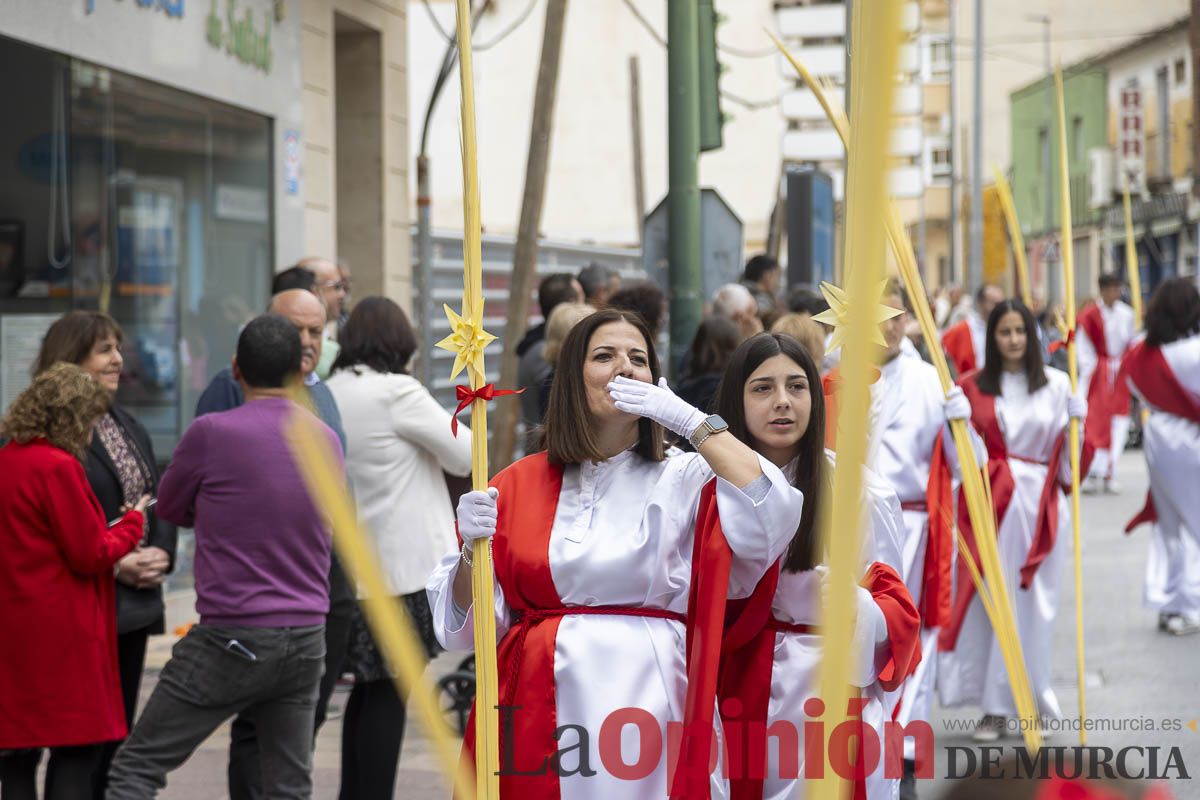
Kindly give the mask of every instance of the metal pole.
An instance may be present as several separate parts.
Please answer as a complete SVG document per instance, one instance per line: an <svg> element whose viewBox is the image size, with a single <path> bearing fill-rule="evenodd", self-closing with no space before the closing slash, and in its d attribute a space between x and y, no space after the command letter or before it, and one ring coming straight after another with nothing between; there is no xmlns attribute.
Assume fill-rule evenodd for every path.
<svg viewBox="0 0 1200 800"><path fill-rule="evenodd" d="M1054 91L1051 58L1050 31L1050 18L1047 14L1040 19L1043 26L1043 46L1046 77L1044 109L1045 108L1046 131L1044 157L1045 169L1044 223L1044 236L1050 236L1053 228L1053 177L1055 172L1051 167L1054 150L1051 145L1053 126L1054 104ZM1052 308L1058 299L1058 283L1054 278L1048 264L1043 263L1043 272L1046 277L1046 292L1047 306Z"/></svg>
<svg viewBox="0 0 1200 800"><path fill-rule="evenodd" d="M982 83L983 60L982 56L983 48L982 0L975 0L974 37L975 41L973 86L974 96L972 131L972 196L970 226L970 268L968 288L972 292L977 291L983 283L982 234L982 157L983 88Z"/></svg>
<svg viewBox="0 0 1200 800"><path fill-rule="evenodd" d="M640 246L644 246L643 235L644 216L646 211L644 183L644 165L642 143L642 129L640 113L640 96L639 63L637 56L629 56L630 97L631 111L630 117L631 130L635 211L635 233Z"/></svg>
<svg viewBox="0 0 1200 800"><path fill-rule="evenodd" d="M418 255L417 290L420 338L419 345L419 378L424 386L431 387L432 374L433 324L434 303L432 296L432 262L433 254L431 224L431 192L429 158L425 153L417 156L417 191L418 225L417 248Z"/></svg>
<svg viewBox="0 0 1200 800"><path fill-rule="evenodd" d="M949 275L939 277L939 282L943 279L953 283L961 274L958 263L960 251L959 238L961 231L958 171L957 167L958 155L958 127L956 86L957 88L957 64L956 49L958 0L951 0L949 5L950 21L950 140L950 209L949 232Z"/></svg>
<svg viewBox="0 0 1200 800"><path fill-rule="evenodd" d="M694 0L668 0L668 20L669 224L670 368L682 362L701 317L702 309L699 238L701 213L698 180L698 159L700 143L698 61L698 22L697 7Z"/></svg>

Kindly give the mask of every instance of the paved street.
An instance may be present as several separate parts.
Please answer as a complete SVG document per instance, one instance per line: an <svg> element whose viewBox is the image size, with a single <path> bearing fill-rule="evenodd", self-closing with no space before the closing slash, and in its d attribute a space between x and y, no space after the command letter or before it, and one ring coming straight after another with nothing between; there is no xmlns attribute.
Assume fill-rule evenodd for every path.
<svg viewBox="0 0 1200 800"><path fill-rule="evenodd" d="M1141 584L1146 551L1146 529L1128 538L1121 531L1125 521L1139 508L1147 485L1141 451L1132 451L1122 460L1122 495L1083 497L1083 522L1087 644L1088 714L1095 721L1103 718L1118 726L1125 720L1176 718L1185 724L1199 716L1200 636L1176 638L1155 632L1155 616L1141 607ZM184 767L174 774L163 797L175 800L224 796L227 734L224 728L213 735ZM438 771L418 726L410 725L397 782L397 797L418 799L446 797ZM1055 655L1055 677L1065 714L1077 716L1074 646L1074 594L1070 559L1065 563L1059 621L1062 638ZM1189 774L1200 773L1200 736L1185 727L1179 732L1135 731L1094 731L1087 743L1115 748L1128 745L1164 747L1180 746ZM336 716L321 730L316 756L316 799L336 798L339 767L340 718ZM937 775L945 775L945 745L971 745L967 733L946 733L945 720L975 720L976 712L945 711L934 721L939 757ZM194 619L190 595L177 594L169 611L171 627ZM170 636L155 641L145 691L151 689L156 668L169 654ZM1172 787L1179 799L1200 798L1200 782L1176 780ZM429 670L434 676L453 668L459 657L442 656ZM1049 744L1075 745L1074 735L1059 734ZM941 787L922 787L923 798L937 797ZM346 696L341 689L334 699L337 715Z"/></svg>

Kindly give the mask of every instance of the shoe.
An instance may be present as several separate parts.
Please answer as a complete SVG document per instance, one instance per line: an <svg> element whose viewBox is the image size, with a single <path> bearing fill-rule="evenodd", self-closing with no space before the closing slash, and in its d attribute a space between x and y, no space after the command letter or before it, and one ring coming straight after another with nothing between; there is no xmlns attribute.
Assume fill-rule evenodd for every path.
<svg viewBox="0 0 1200 800"><path fill-rule="evenodd" d="M988 743L997 741L1004 736L1006 727L1006 718L998 715L985 714L977 725L972 737L975 742Z"/></svg>
<svg viewBox="0 0 1200 800"><path fill-rule="evenodd" d="M1118 495L1121 493L1121 485L1114 479L1105 479L1103 485L1103 490L1105 494Z"/></svg>
<svg viewBox="0 0 1200 800"><path fill-rule="evenodd" d="M1164 632L1169 630L1169 626L1170 620L1178 615L1166 612L1160 612L1158 615L1157 630Z"/></svg>
<svg viewBox="0 0 1200 800"><path fill-rule="evenodd" d="M1183 636L1193 634L1200 632L1200 619L1192 615L1175 615L1168 621L1167 630L1171 635L1178 636Z"/></svg>
<svg viewBox="0 0 1200 800"><path fill-rule="evenodd" d="M903 773L900 782L898 800L918 800L915 776L915 761L904 758L903 765Z"/></svg>
<svg viewBox="0 0 1200 800"><path fill-rule="evenodd" d="M1093 495L1099 493L1101 490L1101 479L1097 476L1088 475L1083 481L1081 488L1081 493L1088 495Z"/></svg>

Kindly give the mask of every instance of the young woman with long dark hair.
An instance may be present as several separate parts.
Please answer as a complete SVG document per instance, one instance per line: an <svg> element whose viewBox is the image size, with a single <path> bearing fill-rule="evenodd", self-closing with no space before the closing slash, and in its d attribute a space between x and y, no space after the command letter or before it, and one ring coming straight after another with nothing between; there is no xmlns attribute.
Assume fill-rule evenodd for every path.
<svg viewBox="0 0 1200 800"><path fill-rule="evenodd" d="M667 759L644 731L642 752L626 745L622 763L639 765L636 776L614 774L614 753L601 745L613 714L639 710L637 717L664 732L667 723L681 721L687 686L685 659L694 534L701 505L716 508L733 555L729 580L720 590L734 597L748 595L783 551L801 519L804 497L773 463L727 432L724 421L693 408L662 385L651 333L640 316L612 308L592 314L570 330L561 350L545 422L545 452L528 456L495 475L487 492L469 492L459 502L457 520L464 547L447 555L427 583L438 638L450 649L473 649L474 613L470 589L471 542L485 538L494 543L495 601L498 647L499 689L503 711L501 751L506 767L499 780L503 798L661 798L667 796ZM665 457L664 428L688 439L698 452ZM713 796L725 796L725 784L713 781Z"/></svg>
<svg viewBox="0 0 1200 800"><path fill-rule="evenodd" d="M971 422L987 448L992 495L998 524L998 548L1014 610L1031 688L1041 717L1057 719L1062 713L1050 682L1054 627L1063 554L1069 546L1070 507L1065 494L1072 484L1066 432L1070 418L1085 419L1087 402L1072 393L1067 374L1044 365L1032 312L1018 299L1009 299L995 305L987 321L985 367L962 377L959 382L971 404ZM974 590L965 562L959 562L953 610L940 635L939 689L943 705L981 705L984 715L974 735L978 741L993 741L1012 731L1006 722L1017 713L1006 668L991 625ZM972 535L964 501L959 503L959 527L967 537ZM1086 474L1088 453L1084 454L1081 472Z"/></svg>
<svg viewBox="0 0 1200 800"><path fill-rule="evenodd" d="M800 732L808 715L805 703L817 693L816 679L823 643L819 631L828 574L818 532L829 516L821 503L831 480L832 460L824 448L825 409L820 374L811 357L797 341L783 334L761 333L743 342L731 357L714 403L734 435L782 470L807 499L799 525L792 531L785 555L768 572L747 602L734 605L723 648L722 700L739 699L743 731L764 730L784 720ZM861 560L863 575L856 594L855 667L848 680L866 700L862 720L882 734L895 701L886 694L897 689L920 660L918 612L899 574L899 540L903 527L897 495L868 471L863 495L869 527L864 531ZM803 737L797 737L795 754L783 755L770 746L765 780L744 772L732 780L734 798L794 798L798 778L783 767L794 758L804 776ZM892 797L897 780L885 778L882 766L861 778L868 798ZM729 762L745 765L756 745L746 740L747 752ZM789 738L782 736L779 748L789 746Z"/></svg>
<svg viewBox="0 0 1200 800"><path fill-rule="evenodd" d="M1176 278L1161 283L1150 300L1145 318L1146 336L1125 358L1121 373L1151 412L1143 428L1143 449L1149 470L1150 488L1146 506L1129 527L1148 520L1154 522L1147 567L1144 598L1146 606L1159 612L1159 628L1177 636L1200 631L1200 503L1195 496L1200 483L1200 293L1190 279Z"/></svg>

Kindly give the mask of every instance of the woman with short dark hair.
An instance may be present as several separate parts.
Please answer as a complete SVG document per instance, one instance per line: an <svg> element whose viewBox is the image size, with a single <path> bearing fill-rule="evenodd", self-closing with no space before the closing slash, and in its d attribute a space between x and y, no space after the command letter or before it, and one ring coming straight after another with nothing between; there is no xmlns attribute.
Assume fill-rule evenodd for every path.
<svg viewBox="0 0 1200 800"><path fill-rule="evenodd" d="M123 334L118 324L109 315L96 311L76 310L63 315L47 330L34 367L37 374L63 361L82 367L108 394L113 404L97 422L83 463L89 484L99 502L106 519L113 519L144 494L155 494L159 475L153 444L147 430L129 410L115 402L124 365L121 349ZM161 521L150 511L145 516L145 530L140 545L118 562L115 573L117 652L127 727L132 727L137 706L149 635L165 634L165 609L162 585L173 564L177 545L176 527ZM107 767L116 751L116 742L105 749L94 796L99 800L104 796Z"/></svg>
<svg viewBox="0 0 1200 800"><path fill-rule="evenodd" d="M741 339L737 326L727 318L713 315L703 320L698 327L688 351L678 387L678 396L705 412L713 410L712 404L723 373L733 353L737 348Z"/></svg>
<svg viewBox="0 0 1200 800"><path fill-rule="evenodd" d="M4 641L0 667L0 778L5 800L36 799L35 777L42 748L50 748L45 798L86 798L93 793L107 743L121 740L127 732L118 667L112 572L114 565L142 539L144 510L150 498L142 494L108 526L105 513L88 484L82 463L96 422L107 412L112 396L82 368L60 362L40 372L9 409L0 430L10 441L0 451L0 509L0 626Z"/></svg>
<svg viewBox="0 0 1200 800"><path fill-rule="evenodd" d="M733 555L730 576L718 589L733 596L747 596L783 550L800 521L804 498L777 467L726 432L725 422L687 405L661 383L652 335L639 315L611 308L591 315L573 327L563 344L545 422L545 452L528 456L497 474L487 492L468 492L459 502L457 519L464 547L449 554L429 579L428 589L439 639L450 649L473 649L474 613L470 589L473 541L493 540L496 599L484 612L496 616L500 699L517 733L500 744L506 762L537 774L501 774L501 797L660 798L667 795L667 758L644 758L636 779L622 779L611 772L612 754L598 759L595 739L579 751L594 767L571 772L576 758L569 755L563 771L533 769L576 741L578 729L596 737L613 714L638 709L659 726L682 720L687 683L685 614L693 579L693 531L717 512ZM664 429L689 439L698 452L665 457ZM554 730L570 732L560 746ZM726 791L718 779L717 796Z"/></svg>
<svg viewBox="0 0 1200 800"><path fill-rule="evenodd" d="M1143 449L1148 466L1150 487L1145 508L1129 525L1154 521L1146 572L1144 605L1159 612L1159 628L1177 636L1200 632L1200 520L1200 503L1195 495L1200 484L1200 293L1189 278L1164 280L1152 295L1145 317L1146 337L1127 354L1120 372L1150 412L1143 428Z"/></svg>
<svg viewBox="0 0 1200 800"><path fill-rule="evenodd" d="M1070 419L1085 419L1087 404L1080 393L1073 394L1066 373L1044 366L1033 313L1018 299L1007 299L994 306L987 321L984 367L960 378L959 383L971 405L971 422L987 448L991 493L995 507L999 551L1025 659L1029 681L1039 715L1052 720L1062 715L1051 681L1051 665L1061 563L1070 526L1070 506L1065 495L1072 483L1066 432ZM984 715L974 734L977 741L993 741L1014 731L1007 722L1017 714L1006 668L992 628L973 586L966 563L959 561L955 597L950 620L940 630L939 690L943 705L981 705ZM963 503L960 499L959 527L966 537L973 536ZM1090 447L1081 456L1081 474L1086 474Z"/></svg>
<svg viewBox="0 0 1200 800"><path fill-rule="evenodd" d="M429 657L438 652L423 584L446 550L453 547L453 507L442 471L458 476L469 475L471 464L471 433L465 425L452 432L451 417L407 368L418 343L404 311L393 300L376 296L359 300L340 333L341 349L327 383L338 405L346 435L346 468L361 520L373 539L391 596L404 605L415 625ZM391 797L405 728L405 704L358 608L351 623L348 663L356 678L343 720L340 800Z"/></svg>

